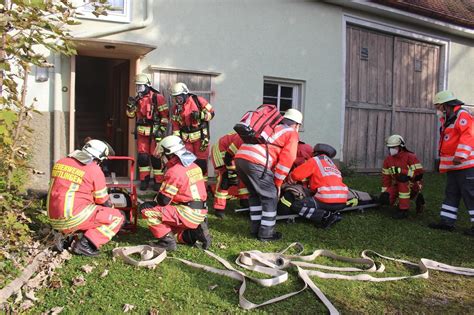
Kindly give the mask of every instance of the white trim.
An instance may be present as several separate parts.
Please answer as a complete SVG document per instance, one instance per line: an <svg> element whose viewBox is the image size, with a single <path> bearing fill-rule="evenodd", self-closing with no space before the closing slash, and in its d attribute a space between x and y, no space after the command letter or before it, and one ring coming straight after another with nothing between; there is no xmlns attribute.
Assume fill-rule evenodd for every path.
<svg viewBox="0 0 474 315"><path fill-rule="evenodd" d="M410 28L404 28L370 19L357 16L353 14L345 13L342 16L342 63L343 67L342 74L342 93L341 101L342 105L341 122L341 139L340 162L344 161L343 151L344 153L345 119L346 87L346 52L347 48L346 41L347 34L346 33L347 25L352 24L363 27L380 31L391 34L426 42L433 43L440 46L440 52L439 56L440 60L440 68L438 89L443 90L448 88L448 71L451 42L449 38L421 32ZM439 141L439 134L437 134L436 143ZM438 155L438 150L434 150L437 157Z"/></svg>
<svg viewBox="0 0 474 315"><path fill-rule="evenodd" d="M213 71L201 70L185 69L181 68L165 67L155 65L151 65L148 67L150 71L158 71L177 72L183 73L200 74L204 74L214 76L218 76L222 73Z"/></svg>
<svg viewBox="0 0 474 315"><path fill-rule="evenodd" d="M123 13L118 12L113 10L107 11L107 15L101 15L97 17L92 14L92 9L88 8L88 3L91 1L83 0L73 0L73 5L77 7L76 11L82 15L75 16L79 19L83 19L99 21L103 21L125 23L131 23L132 0L124 0Z"/></svg>

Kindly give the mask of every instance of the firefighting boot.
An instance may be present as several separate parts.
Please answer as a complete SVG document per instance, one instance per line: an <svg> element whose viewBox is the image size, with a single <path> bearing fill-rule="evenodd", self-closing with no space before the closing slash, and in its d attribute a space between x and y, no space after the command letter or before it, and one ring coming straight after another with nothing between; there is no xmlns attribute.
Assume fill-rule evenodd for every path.
<svg viewBox="0 0 474 315"><path fill-rule="evenodd" d="M148 176L147 176L142 180L141 180L139 189L143 191L147 190L148 189L150 177Z"/></svg>
<svg viewBox="0 0 474 315"><path fill-rule="evenodd" d="M62 252L70 247L74 239L74 235L63 235L63 234L59 232L53 231L54 238L54 242L52 250L58 252Z"/></svg>
<svg viewBox="0 0 474 315"><path fill-rule="evenodd" d="M408 215L408 210L399 210L395 212L392 216L393 219L401 220L402 219L408 218L409 214Z"/></svg>
<svg viewBox="0 0 474 315"><path fill-rule="evenodd" d="M378 196L378 201L380 204L381 205L390 205L390 196L388 192L386 191L382 193L381 193L379 197Z"/></svg>
<svg viewBox="0 0 474 315"><path fill-rule="evenodd" d="M196 240L201 242L202 244L203 249L208 249L211 245L212 241L212 237L210 234L208 227L207 218L198 226L198 228L194 230L191 230L192 232L195 236Z"/></svg>
<svg viewBox="0 0 474 315"><path fill-rule="evenodd" d="M428 225L430 228L443 230L450 231L454 231L455 227L455 225L454 227L455 221L453 220L448 220L442 217L439 223L432 223Z"/></svg>
<svg viewBox="0 0 474 315"><path fill-rule="evenodd" d="M423 212L425 204L425 200L423 195L422 193L418 193L415 203L416 205L416 212L419 214Z"/></svg>
<svg viewBox="0 0 474 315"><path fill-rule="evenodd" d="M257 238L260 227L260 221L251 221L250 233L253 237Z"/></svg>
<svg viewBox="0 0 474 315"><path fill-rule="evenodd" d="M261 241L274 241L278 240L282 238L282 234L280 232L274 231L274 226L263 226L261 225L259 230L258 232L257 239Z"/></svg>
<svg viewBox="0 0 474 315"><path fill-rule="evenodd" d="M340 213L339 212L335 212L327 211L326 212L323 217L321 222L318 226L324 229L328 229L329 228L338 222L341 221L342 217Z"/></svg>
<svg viewBox="0 0 474 315"><path fill-rule="evenodd" d="M215 213L215 216L219 218L224 219L225 215L225 211L223 210L217 210L216 208L214 215Z"/></svg>
<svg viewBox="0 0 474 315"><path fill-rule="evenodd" d="M249 208L249 200L246 198L242 199L239 199L239 204L241 208Z"/></svg>
<svg viewBox="0 0 474 315"><path fill-rule="evenodd" d="M84 235L80 240L76 240L72 246L72 252L79 255L83 255L87 256L92 257L98 256L100 252L99 251L92 242L88 240Z"/></svg>
<svg viewBox="0 0 474 315"><path fill-rule="evenodd" d="M168 251L175 251L177 248L177 243L175 238L173 234L171 233L169 233L164 236L165 237L160 238L155 242L153 242L153 246L156 247L164 249Z"/></svg>

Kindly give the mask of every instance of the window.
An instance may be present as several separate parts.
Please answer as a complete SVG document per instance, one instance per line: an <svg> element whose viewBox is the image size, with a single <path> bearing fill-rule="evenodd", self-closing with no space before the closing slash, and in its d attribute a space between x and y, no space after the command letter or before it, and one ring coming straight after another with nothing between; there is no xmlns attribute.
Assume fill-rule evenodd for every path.
<svg viewBox="0 0 474 315"><path fill-rule="evenodd" d="M272 104L277 106L282 113L290 108L295 108L303 112L302 107L303 82L299 81L264 78L263 99L263 104Z"/></svg>
<svg viewBox="0 0 474 315"><path fill-rule="evenodd" d="M90 4L91 0L74 0L73 3L76 8L77 6L77 12L82 14L77 16L80 18L97 20L118 22L129 23L131 20L131 0L109 0L106 2L112 6L113 10L107 11L108 16L102 16L96 17L92 14L93 10L93 6Z"/></svg>

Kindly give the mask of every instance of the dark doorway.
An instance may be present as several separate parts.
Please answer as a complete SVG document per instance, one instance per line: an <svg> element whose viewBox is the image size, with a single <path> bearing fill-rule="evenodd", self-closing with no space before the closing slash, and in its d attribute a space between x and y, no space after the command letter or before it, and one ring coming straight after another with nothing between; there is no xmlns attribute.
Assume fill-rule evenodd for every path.
<svg viewBox="0 0 474 315"><path fill-rule="evenodd" d="M124 156L128 156L128 119L125 114L125 108L129 92L129 74L130 64L129 60L123 59L111 59L81 56L77 56L76 63L75 110L75 122L76 120L75 141L76 145L79 149L84 143L84 140L88 137L106 141L112 146L115 151L115 155ZM126 165L114 167L114 171L121 176L126 175Z"/></svg>

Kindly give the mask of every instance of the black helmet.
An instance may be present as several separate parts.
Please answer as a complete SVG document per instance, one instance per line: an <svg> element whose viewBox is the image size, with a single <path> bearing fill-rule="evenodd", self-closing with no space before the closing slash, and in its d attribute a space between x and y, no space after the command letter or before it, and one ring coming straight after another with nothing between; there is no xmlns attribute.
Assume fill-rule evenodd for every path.
<svg viewBox="0 0 474 315"><path fill-rule="evenodd" d="M331 159L335 157L337 153L336 149L330 145L322 143L319 143L315 145L313 149L313 155L325 154L326 155Z"/></svg>

